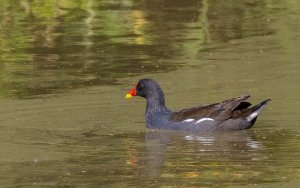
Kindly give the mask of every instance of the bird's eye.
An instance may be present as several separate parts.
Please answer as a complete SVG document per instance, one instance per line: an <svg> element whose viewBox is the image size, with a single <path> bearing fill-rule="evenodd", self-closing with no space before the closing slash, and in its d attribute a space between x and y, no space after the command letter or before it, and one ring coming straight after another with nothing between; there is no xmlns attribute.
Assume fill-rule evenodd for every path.
<svg viewBox="0 0 300 188"><path fill-rule="evenodd" d="M138 90L142 90L144 87L144 85L140 84L138 84L137 87Z"/></svg>

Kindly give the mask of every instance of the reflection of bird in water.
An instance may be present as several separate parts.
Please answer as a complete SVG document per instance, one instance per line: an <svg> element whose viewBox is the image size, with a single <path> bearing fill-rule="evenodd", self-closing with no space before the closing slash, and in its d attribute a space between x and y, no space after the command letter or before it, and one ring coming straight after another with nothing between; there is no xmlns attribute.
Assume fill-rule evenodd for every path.
<svg viewBox="0 0 300 188"><path fill-rule="evenodd" d="M192 134L188 132L184 132L160 130L148 130L145 135L145 152L139 150L142 149L130 148L130 161L135 161L130 165L134 168L138 170L138 174L141 176L153 177L162 175L162 169L168 168L168 171L174 171L171 169L183 168L187 176L196 176L195 169L201 170L201 168L212 168L212 171L218 171L222 168L231 168L237 165L245 165L240 161L244 160L249 161L260 160L263 156L263 146L261 142L255 139L254 132L221 132L205 134Z"/></svg>

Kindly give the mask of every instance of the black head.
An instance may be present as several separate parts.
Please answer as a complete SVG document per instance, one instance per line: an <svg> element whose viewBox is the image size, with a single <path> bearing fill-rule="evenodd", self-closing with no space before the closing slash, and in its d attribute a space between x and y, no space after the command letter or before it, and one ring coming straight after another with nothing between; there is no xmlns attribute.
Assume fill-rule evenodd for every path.
<svg viewBox="0 0 300 188"><path fill-rule="evenodd" d="M133 89L129 91L129 92L126 96L126 98L130 98L134 96L140 96L146 98L155 98L159 97L160 98L164 98L164 95L162 90L158 83L155 80L151 79L140 79Z"/></svg>
<svg viewBox="0 0 300 188"><path fill-rule="evenodd" d="M140 96L145 98L147 102L146 109L146 113L155 112L159 112L163 111L165 112L169 112L169 111L165 105L164 93L163 92L158 83L152 79L142 79L137 82L137 83L132 90L129 91L125 98L130 98L134 96Z"/></svg>

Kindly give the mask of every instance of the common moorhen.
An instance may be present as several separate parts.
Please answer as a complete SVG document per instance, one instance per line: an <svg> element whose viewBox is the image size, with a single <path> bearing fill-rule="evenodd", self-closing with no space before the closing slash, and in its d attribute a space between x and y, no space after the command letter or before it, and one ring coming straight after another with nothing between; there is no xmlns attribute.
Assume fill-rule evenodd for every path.
<svg viewBox="0 0 300 188"><path fill-rule="evenodd" d="M158 83L152 79L141 79L125 97L126 98L130 98L134 96L140 96L145 98L147 102L145 115L147 127L155 129L165 129L189 131L193 131L197 132L236 130L248 129L252 127L261 111L270 100L270 98L250 108L251 103L244 101L250 97L250 95L246 95L227 100L221 102L208 105L203 105L177 111L170 111L165 105L164 93Z"/></svg>

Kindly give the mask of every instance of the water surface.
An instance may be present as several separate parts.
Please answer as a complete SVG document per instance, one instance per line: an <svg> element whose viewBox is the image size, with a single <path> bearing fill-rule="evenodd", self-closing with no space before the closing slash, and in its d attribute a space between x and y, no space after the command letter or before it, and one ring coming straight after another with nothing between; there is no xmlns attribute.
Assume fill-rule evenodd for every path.
<svg viewBox="0 0 300 188"><path fill-rule="evenodd" d="M17 2L1 1L0 44L0 127L0 169L1 186L10 187L182 187L299 187L300 168L299 83L300 5L298 1L278 2L265 0L240 2L200 1L102 1L83 0L79 1L26 1ZM137 80L145 76L158 80L165 92L168 108L179 109L199 104L215 102L244 94L252 94L250 102L257 103L267 98L273 98L253 128L245 131L198 134L183 132L149 130L145 128L144 115L145 101L140 98L125 101L124 96Z"/></svg>

